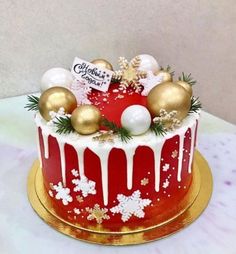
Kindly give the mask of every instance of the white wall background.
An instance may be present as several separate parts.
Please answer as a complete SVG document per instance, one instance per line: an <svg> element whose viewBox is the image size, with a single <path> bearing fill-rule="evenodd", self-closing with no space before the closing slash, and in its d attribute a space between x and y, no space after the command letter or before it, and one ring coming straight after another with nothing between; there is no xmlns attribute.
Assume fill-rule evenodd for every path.
<svg viewBox="0 0 236 254"><path fill-rule="evenodd" d="M6 97L39 91L39 83L42 73L49 68L59 66L69 68L75 56L90 60L97 58L104 58L115 64L119 56L125 56L129 58L141 53L147 53L156 57L161 65L170 64L178 75L182 71L191 72L198 81L198 85L194 87L195 95L200 96L206 110L232 122L236 123L236 72L235 68L236 62L236 0L184 0L180 1L162 0L148 0L144 1L132 0L36 0L0 0L0 97Z"/></svg>

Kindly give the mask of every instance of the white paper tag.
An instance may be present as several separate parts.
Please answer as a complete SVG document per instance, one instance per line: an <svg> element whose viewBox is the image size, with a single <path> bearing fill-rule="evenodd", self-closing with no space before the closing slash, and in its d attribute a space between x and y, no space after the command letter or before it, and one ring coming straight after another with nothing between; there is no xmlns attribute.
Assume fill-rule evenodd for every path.
<svg viewBox="0 0 236 254"><path fill-rule="evenodd" d="M111 80L113 72L109 70L99 67L91 63L77 57L74 60L72 67L71 72L75 77L78 80L86 84L95 89L105 92L108 90Z"/></svg>

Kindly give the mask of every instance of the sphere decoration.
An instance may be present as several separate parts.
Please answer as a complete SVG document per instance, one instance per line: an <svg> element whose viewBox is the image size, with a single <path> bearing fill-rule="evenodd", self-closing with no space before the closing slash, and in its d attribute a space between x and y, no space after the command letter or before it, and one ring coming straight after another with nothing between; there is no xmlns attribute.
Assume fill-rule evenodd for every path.
<svg viewBox="0 0 236 254"><path fill-rule="evenodd" d="M43 118L48 121L51 120L50 114L50 111L58 112L59 109L63 107L65 111L65 113L71 114L73 111L77 106L77 102L75 97L73 93L67 89L63 87L52 87L42 93L39 100L39 111Z"/></svg>
<svg viewBox="0 0 236 254"><path fill-rule="evenodd" d="M153 88L148 95L147 100L147 107L153 116L159 116L160 114L161 109L163 109L169 112L173 111L177 111L176 118L181 121L182 120L186 117L189 111L191 104L191 98L186 90L182 87L171 82L164 82Z"/></svg>
<svg viewBox="0 0 236 254"><path fill-rule="evenodd" d="M157 75L158 77L162 78L162 82L167 82L172 81L172 77L170 73L166 71L162 70L158 72Z"/></svg>
<svg viewBox="0 0 236 254"><path fill-rule="evenodd" d="M160 67L158 63L154 57L150 55L146 54L143 54L139 55L141 62L140 60L140 64L138 70L141 71L152 71L154 73L158 72L160 69Z"/></svg>
<svg viewBox="0 0 236 254"><path fill-rule="evenodd" d="M69 87L73 81L73 76L70 71L63 68L54 68L50 69L44 73L41 79L41 91L44 91L52 87L59 86L65 87Z"/></svg>
<svg viewBox="0 0 236 254"><path fill-rule="evenodd" d="M189 93L189 94L191 98L193 94L193 90L191 85L186 82L179 80L174 83L181 86Z"/></svg>
<svg viewBox="0 0 236 254"><path fill-rule="evenodd" d="M90 63L92 63L98 66L99 67L107 69L113 71L113 67L111 63L104 59L95 59Z"/></svg>
<svg viewBox="0 0 236 254"><path fill-rule="evenodd" d="M131 135L140 135L145 133L149 128L151 124L151 116L149 112L146 107L139 105L134 105L127 107L123 112L121 116L121 125L128 130L129 130Z"/></svg>
<svg viewBox="0 0 236 254"><path fill-rule="evenodd" d="M94 133L98 131L99 130L102 117L100 112L98 108L92 105L81 105L74 110L71 117L71 123L74 129L80 134L86 135Z"/></svg>

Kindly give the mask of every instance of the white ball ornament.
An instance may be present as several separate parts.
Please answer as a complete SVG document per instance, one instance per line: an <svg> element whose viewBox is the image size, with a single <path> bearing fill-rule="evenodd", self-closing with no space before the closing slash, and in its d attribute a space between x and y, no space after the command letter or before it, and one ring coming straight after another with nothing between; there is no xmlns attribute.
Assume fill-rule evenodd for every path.
<svg viewBox="0 0 236 254"><path fill-rule="evenodd" d="M41 81L41 90L44 91L52 87L59 86L65 87L68 88L69 86L73 81L73 76L70 71L63 68L53 68L51 69L50 69L43 74Z"/></svg>
<svg viewBox="0 0 236 254"><path fill-rule="evenodd" d="M122 126L128 130L129 130L131 135L140 135L145 133L149 128L151 124L151 116L149 112L146 107L139 105L133 105L128 107L123 111L123 112L121 116L121 122Z"/></svg>
<svg viewBox="0 0 236 254"><path fill-rule="evenodd" d="M143 54L139 55L141 61L138 70L143 71L152 71L153 73L157 73L160 69L160 67L158 63L154 57L150 55L146 54Z"/></svg>

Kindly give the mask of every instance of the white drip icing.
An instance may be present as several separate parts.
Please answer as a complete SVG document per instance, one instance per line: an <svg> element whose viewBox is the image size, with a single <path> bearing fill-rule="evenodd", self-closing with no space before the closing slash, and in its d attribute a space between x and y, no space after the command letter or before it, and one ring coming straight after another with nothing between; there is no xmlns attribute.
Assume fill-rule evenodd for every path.
<svg viewBox="0 0 236 254"><path fill-rule="evenodd" d="M85 148L83 147L79 148L76 149L78 161L78 165L80 176L84 176L84 152Z"/></svg>
<svg viewBox="0 0 236 254"><path fill-rule="evenodd" d="M133 166L134 156L136 148L137 147L129 147L125 149L122 150L125 152L127 164L126 163L127 173L127 187L130 191L132 189L133 181Z"/></svg>
<svg viewBox="0 0 236 254"><path fill-rule="evenodd" d="M179 153L178 160L178 168L177 179L180 183L181 179L182 165L183 160L184 146L184 140L186 131L184 134L185 135L179 135L179 151L178 155Z"/></svg>
<svg viewBox="0 0 236 254"><path fill-rule="evenodd" d="M148 146L152 149L154 156L154 161L155 183L155 191L158 192L160 187L160 175L161 167L160 169L161 162L161 158L162 150L164 143L164 139L163 141L155 145L150 145Z"/></svg>
<svg viewBox="0 0 236 254"><path fill-rule="evenodd" d="M66 143L58 142L60 153L61 167L62 181L64 188L66 185L66 172L65 157L65 152L64 148L65 144Z"/></svg>
<svg viewBox="0 0 236 254"><path fill-rule="evenodd" d="M49 157L49 151L48 142L48 138L49 134L42 131L42 135L44 147L44 155L45 159L48 159Z"/></svg>
<svg viewBox="0 0 236 254"><path fill-rule="evenodd" d="M190 152L189 163L188 168L188 172L191 173L191 168L193 160L194 148L195 139L196 123L190 128L191 139Z"/></svg>
<svg viewBox="0 0 236 254"><path fill-rule="evenodd" d="M39 130L37 130L36 143L37 144L38 156L40 164L40 168L42 168L42 158L40 144L40 139Z"/></svg>
<svg viewBox="0 0 236 254"><path fill-rule="evenodd" d="M61 172L63 185L66 186L66 175L65 154L64 147L65 143L72 145L76 149L78 158L78 163L80 175L84 175L84 150L88 148L96 154L100 158L102 183L103 197L104 205L108 205L108 160L110 152L112 148L121 148L125 153L127 161L127 188L132 190L133 180L133 161L136 148L140 146L145 146L149 147L153 150L155 163L155 189L158 193L160 186L160 178L161 152L165 141L177 135L179 136L179 150L178 167L177 180L181 182L181 175L183 156L184 136L188 127L191 126L196 125L196 120L200 116L197 114L190 116L184 120L181 128L169 133L164 137L156 137L153 133L149 132L147 134L133 137L129 144L126 144L117 139L114 146L108 143L100 145L92 139L93 135L82 136L77 134L76 139L74 135L59 135L52 130L46 123L39 114L36 117L37 126L40 127L56 138L59 145L61 162ZM48 134L42 132L44 148L45 154L44 153L45 158L49 158L48 143ZM193 134L191 145L191 148L194 143L194 136ZM78 139L80 140L80 144L78 144ZM194 130L191 132L195 132L195 128ZM85 143L86 147L83 147Z"/></svg>

